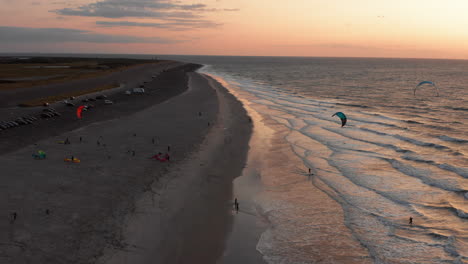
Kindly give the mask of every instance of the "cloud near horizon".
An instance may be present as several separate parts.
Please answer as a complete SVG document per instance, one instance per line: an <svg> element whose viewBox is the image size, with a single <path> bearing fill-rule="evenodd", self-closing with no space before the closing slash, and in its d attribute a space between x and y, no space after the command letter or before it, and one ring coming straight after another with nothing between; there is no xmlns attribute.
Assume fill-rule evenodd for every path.
<svg viewBox="0 0 468 264"><path fill-rule="evenodd" d="M152 19L153 21L138 22L136 21L96 21L97 26L116 27L122 26L127 27L151 27L176 31L183 31L192 29L211 28L216 28L223 24L205 19L204 16L207 12L235 12L240 10L235 8L225 8L221 9L209 7L205 4L198 3L182 4L181 1L169 0L101 0L96 2L74 7L68 7L50 11L62 16L97 17L111 19L125 18ZM175 23L174 20L180 20Z"/></svg>
<svg viewBox="0 0 468 264"><path fill-rule="evenodd" d="M95 33L91 31L66 28L40 28L18 27L6 27L0 26L0 33L3 43L53 43L76 42L101 43L144 43L167 44L183 42L183 40L178 40L156 37L141 37L125 35L116 35Z"/></svg>
<svg viewBox="0 0 468 264"><path fill-rule="evenodd" d="M177 31L189 30L193 29L204 28L213 28L218 27L222 25L221 23L217 23L207 20L188 20L177 19L173 20L169 20L169 22L156 23L150 22L143 22L121 21L96 21L96 25L100 26L109 27L149 27L167 29Z"/></svg>
<svg viewBox="0 0 468 264"><path fill-rule="evenodd" d="M239 9L231 8L218 9L216 8L209 8L207 5L199 3L193 4L180 4L180 1L164 0L103 0L73 8L63 8L50 11L60 15L71 16L96 17L111 18L122 18L126 17L143 18L158 18L162 19L167 18L188 18L201 17L201 13L206 12L214 12L221 11L232 12L239 11Z"/></svg>

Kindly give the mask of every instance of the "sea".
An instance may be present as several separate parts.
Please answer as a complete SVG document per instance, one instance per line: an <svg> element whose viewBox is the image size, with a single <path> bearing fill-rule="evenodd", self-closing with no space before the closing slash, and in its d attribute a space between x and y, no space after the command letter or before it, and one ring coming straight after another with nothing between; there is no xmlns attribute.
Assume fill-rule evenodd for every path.
<svg viewBox="0 0 468 264"><path fill-rule="evenodd" d="M257 187L247 202L240 199L241 206L248 203L247 211L263 224L254 248L267 263L468 263L468 60L454 60L365 58L271 57L188 56L159 56L157 57L204 64L199 71L212 77L225 86L243 102L255 125L247 168L254 168ZM341 119L333 115L338 112L345 113L348 122L342 127ZM432 81L437 87L427 84L416 87L421 81Z"/></svg>
<svg viewBox="0 0 468 264"><path fill-rule="evenodd" d="M250 147L263 149L258 167L261 187L253 197L252 208L268 222L255 247L268 263L468 263L468 61L457 60L355 58L339 58L178 56L173 59L200 63L205 65L200 71L214 78L228 88L244 103L255 120L255 132L262 139ZM342 127L336 112L345 113L348 122ZM432 81L437 87L427 84L416 87L421 81Z"/></svg>

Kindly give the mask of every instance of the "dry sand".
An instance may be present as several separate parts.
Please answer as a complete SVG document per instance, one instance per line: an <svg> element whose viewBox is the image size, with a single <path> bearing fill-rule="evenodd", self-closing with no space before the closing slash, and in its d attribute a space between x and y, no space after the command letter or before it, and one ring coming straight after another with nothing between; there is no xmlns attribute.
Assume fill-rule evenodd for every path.
<svg viewBox="0 0 468 264"><path fill-rule="evenodd" d="M215 125L211 128L200 149L178 165L152 187L157 193L148 192L138 201L135 214L129 217L124 234L126 247L118 250L109 249L99 263L111 264L140 263L216 263L223 251L226 234L230 230L232 206L232 180L241 174L246 158L248 143L252 128L245 111L240 102L224 88L208 77L192 74L190 83L193 90L197 90L210 84L217 92L219 103L219 111Z"/></svg>
<svg viewBox="0 0 468 264"><path fill-rule="evenodd" d="M222 252L223 242L228 228L232 179L240 174L244 163L251 129L245 111L237 100L223 89L214 90L201 75L191 74L191 89L176 97L132 114L121 114L115 104L116 113L97 118L94 123L84 123L81 127L62 133L57 124L52 137L41 136L38 142L0 156L0 166L2 173L0 208L0 263L92 263L107 260L116 253L131 251L133 245L142 250L138 255L148 256L151 263L213 263ZM154 203L156 212L149 216L154 222L147 222L136 230L131 228L136 216L149 214L140 210L149 196ZM170 145L171 164L148 159L157 152L166 152ZM137 235L145 232L158 234L157 243L149 245ZM30 155L40 149L47 152L47 160L33 160ZM79 164L65 163L64 158L72 155L81 160ZM73 144L65 145L56 143L68 137ZM17 219L12 221L12 212L17 212ZM134 111L142 108L127 106ZM83 137L83 142L79 143L79 137ZM106 255L101 257L105 247Z"/></svg>

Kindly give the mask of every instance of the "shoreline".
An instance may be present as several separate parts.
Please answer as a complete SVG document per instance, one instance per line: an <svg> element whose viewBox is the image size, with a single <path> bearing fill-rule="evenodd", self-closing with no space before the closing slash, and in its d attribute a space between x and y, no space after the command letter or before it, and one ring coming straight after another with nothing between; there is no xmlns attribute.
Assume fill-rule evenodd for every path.
<svg viewBox="0 0 468 264"><path fill-rule="evenodd" d="M152 186L154 191L158 192L157 197L150 191L145 193L137 203L136 211L140 214L129 215L124 232L125 241L129 245L126 249L117 251L108 248L104 256L100 259L99 264L133 263L216 263L221 257L232 223L232 203L231 199L233 180L241 174L246 160L248 144L252 128L242 104L226 89L207 76L196 73L191 73L191 83L192 87L208 86L216 92L219 103L219 110L216 123L211 127L199 149L172 169L159 183ZM159 188L162 184L166 188Z"/></svg>

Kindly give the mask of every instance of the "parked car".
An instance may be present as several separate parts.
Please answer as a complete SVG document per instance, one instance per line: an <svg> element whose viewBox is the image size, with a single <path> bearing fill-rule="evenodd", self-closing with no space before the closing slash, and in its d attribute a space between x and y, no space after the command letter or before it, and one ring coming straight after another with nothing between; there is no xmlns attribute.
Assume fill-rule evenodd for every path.
<svg viewBox="0 0 468 264"><path fill-rule="evenodd" d="M104 104L109 105L113 104L114 103L110 100L106 100L105 99Z"/></svg>
<svg viewBox="0 0 468 264"><path fill-rule="evenodd" d="M132 91L134 94L143 94L145 93L145 89L143 88L133 88Z"/></svg>

